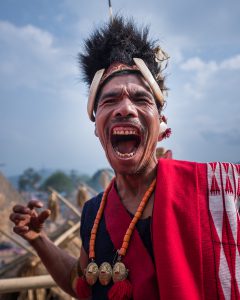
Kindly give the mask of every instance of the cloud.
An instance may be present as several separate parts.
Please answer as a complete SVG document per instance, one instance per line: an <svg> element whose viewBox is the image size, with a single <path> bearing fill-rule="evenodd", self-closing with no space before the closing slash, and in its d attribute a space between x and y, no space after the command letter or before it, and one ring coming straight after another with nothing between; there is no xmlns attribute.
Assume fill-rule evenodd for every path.
<svg viewBox="0 0 240 300"><path fill-rule="evenodd" d="M30 40L38 46L42 48L48 48L52 46L53 40L52 36L47 32L40 29L31 25L27 25L22 27L17 27L11 23L6 21L0 21L0 27L1 37L2 41L7 41L5 42L10 43L13 37L16 40L22 40L27 42Z"/></svg>
<svg viewBox="0 0 240 300"><path fill-rule="evenodd" d="M232 57L231 57L219 62L214 61L214 60L206 62L202 60L202 59L198 57L194 57L189 59L181 64L180 68L183 70L187 71L206 72L211 73L216 72L220 70L240 70L240 54L239 54Z"/></svg>
<svg viewBox="0 0 240 300"><path fill-rule="evenodd" d="M219 69L228 70L240 70L240 54L235 56L234 56L221 62L219 66Z"/></svg>
<svg viewBox="0 0 240 300"><path fill-rule="evenodd" d="M182 70L189 71L195 71L200 72L204 71L209 72L213 72L217 70L217 65L215 61L205 62L201 59L199 57L195 57L189 59L183 63L182 63L180 67Z"/></svg>
<svg viewBox="0 0 240 300"><path fill-rule="evenodd" d="M57 46L57 42L54 37L50 33L32 25L28 25L20 27L15 26L9 22L4 21L0 21L0 41L1 45L0 56L0 73L2 85L6 89L10 89L20 87L24 87L36 89L40 87L43 89L54 89L67 77L72 77L77 75L76 71L73 67L73 58L66 51L67 49ZM53 84L53 77L56 84Z"/></svg>
<svg viewBox="0 0 240 300"><path fill-rule="evenodd" d="M192 77L190 77L190 81L186 82L184 86L185 91L196 99L200 99L207 93L209 88L215 84L219 79L218 77L223 76L223 71L228 72L236 71L240 70L240 53L231 57L224 59L221 61L212 60L208 61L205 61L199 57L193 57L188 59L180 64L180 69L187 72L192 72Z"/></svg>

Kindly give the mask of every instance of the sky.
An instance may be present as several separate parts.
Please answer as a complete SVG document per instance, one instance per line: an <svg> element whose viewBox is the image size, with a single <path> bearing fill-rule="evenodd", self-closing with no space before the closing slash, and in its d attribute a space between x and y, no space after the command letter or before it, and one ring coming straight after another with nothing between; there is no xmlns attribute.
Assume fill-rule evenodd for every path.
<svg viewBox="0 0 240 300"><path fill-rule="evenodd" d="M93 174L98 168L109 167L100 143L94 134L94 124L89 121L86 112L88 89L81 80L81 71L78 66L77 55L82 49L84 41L95 28L109 20L108 0L0 0L0 171L9 176L22 173L26 168L76 170L80 173ZM169 89L166 107L164 113L173 132L171 138L158 145L172 150L175 159L204 162L209 161L240 161L240 98L240 4L239 0L167 0L150 0L146 1L132 0L112 0L113 12L134 18L139 25L149 25L151 37L158 40L160 45L170 56L169 66L165 71L167 85Z"/></svg>

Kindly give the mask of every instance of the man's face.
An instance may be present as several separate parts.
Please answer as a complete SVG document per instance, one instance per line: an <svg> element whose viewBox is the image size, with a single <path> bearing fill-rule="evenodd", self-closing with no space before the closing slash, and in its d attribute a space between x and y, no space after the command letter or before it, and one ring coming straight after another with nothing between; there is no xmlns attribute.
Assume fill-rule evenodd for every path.
<svg viewBox="0 0 240 300"><path fill-rule="evenodd" d="M114 77L105 84L100 92L98 105L96 115L96 134L99 138L104 149L109 162L116 173L127 174L134 174L139 173L148 167L154 167L157 162L155 152L156 146L160 132L159 123L159 115L155 101L148 84L140 74L123 74Z"/></svg>

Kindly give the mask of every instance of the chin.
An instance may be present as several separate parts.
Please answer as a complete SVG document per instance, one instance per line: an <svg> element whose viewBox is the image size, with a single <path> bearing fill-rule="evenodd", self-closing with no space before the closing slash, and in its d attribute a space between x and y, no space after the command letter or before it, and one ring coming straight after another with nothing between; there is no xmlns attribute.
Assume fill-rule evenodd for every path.
<svg viewBox="0 0 240 300"><path fill-rule="evenodd" d="M136 176L143 173L147 170L148 166L150 166L149 161L141 162L143 161L137 161L133 159L115 159L117 158L109 160L109 162L114 171L117 176L117 174L124 175L132 176L134 175Z"/></svg>

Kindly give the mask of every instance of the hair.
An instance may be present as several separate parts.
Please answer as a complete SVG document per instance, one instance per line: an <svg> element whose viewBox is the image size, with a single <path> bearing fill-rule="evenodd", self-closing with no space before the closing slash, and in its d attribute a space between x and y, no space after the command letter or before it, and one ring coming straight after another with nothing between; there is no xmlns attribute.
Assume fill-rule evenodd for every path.
<svg viewBox="0 0 240 300"><path fill-rule="evenodd" d="M83 71L83 80L90 86L94 76L97 71L103 68L107 69L113 62L119 62L128 65L134 65L133 58L135 57L143 59L156 80L161 89L162 90L166 90L165 83L165 79L161 71L161 65L156 60L155 52L158 46L157 41L149 39L149 27L145 27L139 28L133 20L134 19L125 19L121 16L115 16L112 21L95 30L88 39L85 40L84 51L83 53L79 53L78 57L80 65Z"/></svg>

